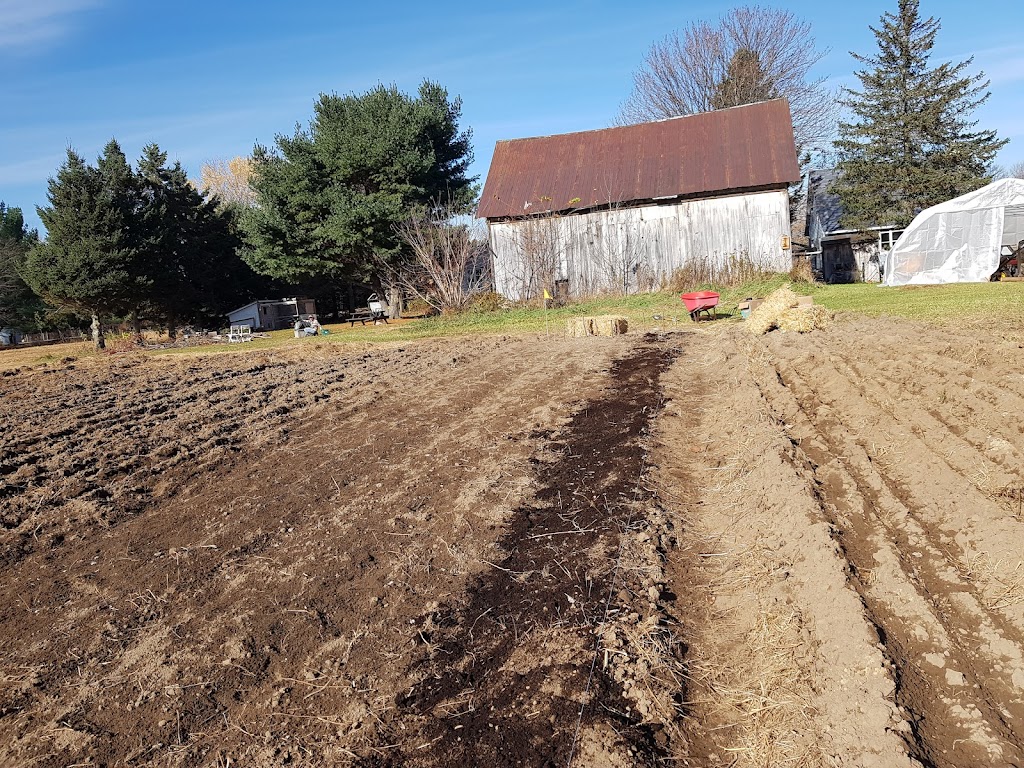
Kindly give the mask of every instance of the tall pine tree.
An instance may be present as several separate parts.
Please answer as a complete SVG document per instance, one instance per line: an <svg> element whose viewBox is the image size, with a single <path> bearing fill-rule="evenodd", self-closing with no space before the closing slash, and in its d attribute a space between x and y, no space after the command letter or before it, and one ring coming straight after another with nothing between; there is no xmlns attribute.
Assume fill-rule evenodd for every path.
<svg viewBox="0 0 1024 768"><path fill-rule="evenodd" d="M169 334L173 338L179 320L202 321L214 318L250 298L255 276L252 270L238 255L241 243L235 227L236 214L215 196L205 197L189 182L186 172L178 162L168 166L167 154L154 143L146 146L137 165L140 196L138 223L141 263L150 279L151 289L147 298L150 315L165 319Z"/></svg>
<svg viewBox="0 0 1024 768"><path fill-rule="evenodd" d="M918 0L899 0L898 13L885 12L878 28L871 27L879 47L875 56L852 55L864 68L856 72L862 90L846 89L842 103L853 113L853 122L840 122L837 142L839 178L832 189L839 196L844 212L843 226L859 228L881 225L905 226L922 209L988 184L990 167L997 151L1007 143L990 130L979 130L970 115L989 98L988 83L983 74L971 75L966 72L973 60L931 65L932 50L940 25L934 17L921 19Z"/></svg>
<svg viewBox="0 0 1024 768"><path fill-rule="evenodd" d="M45 310L45 306L26 284L19 274L28 251L38 240L37 232L26 228L21 208L9 207L0 199L0 327L10 326L25 330L36 325L36 315Z"/></svg>
<svg viewBox="0 0 1024 768"><path fill-rule="evenodd" d="M117 142L111 139L95 167L89 166L74 150L68 149L67 159L49 183L49 206L36 209L48 232L47 240L31 249L21 269L21 275L35 292L55 306L71 308L92 318L93 339L98 349L104 346L100 323L103 316L128 314L136 310L148 291L150 281L139 264L133 224L136 202L135 177Z"/></svg>

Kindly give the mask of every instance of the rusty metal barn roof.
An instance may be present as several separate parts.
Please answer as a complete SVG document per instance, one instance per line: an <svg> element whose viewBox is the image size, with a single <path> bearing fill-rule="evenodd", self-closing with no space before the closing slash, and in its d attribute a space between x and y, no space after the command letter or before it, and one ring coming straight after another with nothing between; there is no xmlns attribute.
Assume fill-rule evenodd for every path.
<svg viewBox="0 0 1024 768"><path fill-rule="evenodd" d="M498 142L477 211L478 218L502 218L664 198L708 196L733 191L787 186L800 178L789 109L786 100L773 101L648 123L590 131Z"/></svg>

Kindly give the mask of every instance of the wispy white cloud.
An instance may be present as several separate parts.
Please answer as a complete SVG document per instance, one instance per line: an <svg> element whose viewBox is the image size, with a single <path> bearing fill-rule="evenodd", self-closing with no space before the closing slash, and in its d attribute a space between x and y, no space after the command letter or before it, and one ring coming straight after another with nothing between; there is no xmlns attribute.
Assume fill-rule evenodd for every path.
<svg viewBox="0 0 1024 768"><path fill-rule="evenodd" d="M985 75L993 85L1024 81L1024 55L1020 55L1015 58L1009 58L998 61L994 61L983 67Z"/></svg>
<svg viewBox="0 0 1024 768"><path fill-rule="evenodd" d="M74 17L81 12L100 4L102 0L0 0L0 52L34 48L62 38L71 31Z"/></svg>
<svg viewBox="0 0 1024 768"><path fill-rule="evenodd" d="M3 181L5 189L20 185L45 185L45 180L55 175L56 170L66 157L66 153L62 150L7 164L0 164L0 177Z"/></svg>
<svg viewBox="0 0 1024 768"><path fill-rule="evenodd" d="M994 84L1010 83L1024 80L1024 44L1016 43L961 52L943 60L957 62L973 59L972 65L967 73L976 73L980 71Z"/></svg>

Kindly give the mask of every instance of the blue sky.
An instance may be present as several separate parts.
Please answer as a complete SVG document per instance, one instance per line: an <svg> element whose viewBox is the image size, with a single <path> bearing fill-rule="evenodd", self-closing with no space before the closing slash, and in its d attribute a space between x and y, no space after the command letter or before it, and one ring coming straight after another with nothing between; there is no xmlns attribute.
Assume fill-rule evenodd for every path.
<svg viewBox="0 0 1024 768"><path fill-rule="evenodd" d="M632 74L651 42L695 19L716 17L738 2L520 2L501 5L409 2L359 3L313 1L226 3L215 0L154 3L125 0L0 0L0 199L23 209L31 226L39 225L34 206L46 203L46 185L71 145L91 161L112 136L133 160L147 142L157 142L196 177L203 161L250 153L255 142L271 144L276 133L290 133L297 122L305 124L319 92L362 92L382 81L412 92L424 77L436 80L463 99L463 123L473 129L476 160L472 172L485 177L495 140L608 126L631 89ZM1011 141L998 160L1005 165L1024 160L1024 8L1022 0L922 0L922 13L939 17L942 25L934 56L955 59L975 56L974 71L983 70L992 79L992 97L975 117ZM855 84L850 50L870 54L875 43L868 29L896 0L843 3L800 0L781 5L812 23L819 46L831 50L817 70L833 85Z"/></svg>

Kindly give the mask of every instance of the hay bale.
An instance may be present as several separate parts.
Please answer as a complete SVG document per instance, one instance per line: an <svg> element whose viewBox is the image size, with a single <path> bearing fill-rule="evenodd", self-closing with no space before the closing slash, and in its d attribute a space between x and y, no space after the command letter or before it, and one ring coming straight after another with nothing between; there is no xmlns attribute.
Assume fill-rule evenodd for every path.
<svg viewBox="0 0 1024 768"><path fill-rule="evenodd" d="M785 285L768 295L761 304L753 310L745 322L749 331L755 335L763 335L774 328L778 327L778 322L783 312L797 306L800 298L790 289L789 285Z"/></svg>
<svg viewBox="0 0 1024 768"><path fill-rule="evenodd" d="M628 329L628 322L627 318L620 316L607 315L603 316L598 316L593 318L593 325L594 335L603 336L609 336L625 334Z"/></svg>
<svg viewBox="0 0 1024 768"><path fill-rule="evenodd" d="M567 321L566 330L566 335L572 337L599 336L610 336L624 334L628 331L628 320L621 316L606 315L600 316L571 318Z"/></svg>
<svg viewBox="0 0 1024 768"><path fill-rule="evenodd" d="M566 327L566 335L570 337L583 337L593 335L593 318L587 317L579 317L568 319Z"/></svg>
<svg viewBox="0 0 1024 768"><path fill-rule="evenodd" d="M826 308L819 305L812 305L788 309L783 311L778 320L777 328L783 331L792 331L804 333L814 330L827 328L831 324L832 314Z"/></svg>

